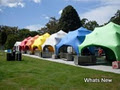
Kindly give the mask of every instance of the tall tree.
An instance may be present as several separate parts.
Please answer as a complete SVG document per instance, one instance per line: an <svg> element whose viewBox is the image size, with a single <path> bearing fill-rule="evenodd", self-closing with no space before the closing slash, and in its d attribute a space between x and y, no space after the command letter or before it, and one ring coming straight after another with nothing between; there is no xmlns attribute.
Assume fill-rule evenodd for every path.
<svg viewBox="0 0 120 90"><path fill-rule="evenodd" d="M18 39L18 36L16 35L10 34L7 38L5 45L6 50L7 49L9 49L13 48L13 47L15 43ZM20 37L19 36L19 38L20 38Z"/></svg>
<svg viewBox="0 0 120 90"><path fill-rule="evenodd" d="M47 32L48 32L46 25L45 27L43 27L39 30L38 31L39 34L42 35Z"/></svg>
<svg viewBox="0 0 120 90"><path fill-rule="evenodd" d="M38 29L39 34L43 34L47 32L51 34L55 33L59 31L58 26L58 20L54 17L50 17L50 19L48 23L46 23L45 27L44 27L39 30Z"/></svg>
<svg viewBox="0 0 120 90"><path fill-rule="evenodd" d="M7 39L7 36L11 34L17 34L18 32L18 27L13 27L0 25L0 45L4 46L5 43Z"/></svg>
<svg viewBox="0 0 120 90"><path fill-rule="evenodd" d="M75 30L82 26L80 19L76 10L70 5L68 5L68 6L64 8L60 18L59 21L59 29L61 29L65 31L66 32Z"/></svg>
<svg viewBox="0 0 120 90"><path fill-rule="evenodd" d="M108 23L111 21L119 25L120 25L120 10L118 10L113 17L112 16Z"/></svg>
<svg viewBox="0 0 120 90"><path fill-rule="evenodd" d="M120 17L118 17L113 20L111 21L113 22L119 25L120 25Z"/></svg>
<svg viewBox="0 0 120 90"><path fill-rule="evenodd" d="M0 30L5 32L7 35L12 34L17 34L18 32L18 27L14 27L6 26L2 26L1 25Z"/></svg>
<svg viewBox="0 0 120 90"><path fill-rule="evenodd" d="M55 17L51 17L49 21L46 25L46 27L49 33L52 34L57 32L58 30L58 21Z"/></svg>
<svg viewBox="0 0 120 90"><path fill-rule="evenodd" d="M30 37L31 35L32 37L39 34L37 31L31 31L30 33Z"/></svg>
<svg viewBox="0 0 120 90"><path fill-rule="evenodd" d="M84 27L88 29L93 31L95 28L95 27L99 27L99 24L95 21L88 21L85 25Z"/></svg>
<svg viewBox="0 0 120 90"><path fill-rule="evenodd" d="M88 20L87 18L83 18L81 21L83 28Z"/></svg>
<svg viewBox="0 0 120 90"><path fill-rule="evenodd" d="M99 24L95 21L90 21L86 18L84 18L80 21L82 22L82 26L88 29L93 31L95 28L95 27L99 27Z"/></svg>
<svg viewBox="0 0 120 90"><path fill-rule="evenodd" d="M1 33L0 31L0 44L3 45L5 44L7 37L6 32L2 31Z"/></svg>
<svg viewBox="0 0 120 90"><path fill-rule="evenodd" d="M2 31L0 33L0 43L1 49L4 49L4 45L7 39L7 35L6 32Z"/></svg>
<svg viewBox="0 0 120 90"><path fill-rule="evenodd" d="M29 29L26 29L22 28L24 29L19 29L18 32L18 36L20 37L19 40L22 40L27 37L31 36Z"/></svg>

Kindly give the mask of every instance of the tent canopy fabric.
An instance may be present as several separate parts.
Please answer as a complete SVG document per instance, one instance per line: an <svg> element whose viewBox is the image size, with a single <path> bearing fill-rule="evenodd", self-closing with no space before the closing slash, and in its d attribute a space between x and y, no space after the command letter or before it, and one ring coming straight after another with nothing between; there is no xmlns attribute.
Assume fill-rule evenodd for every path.
<svg viewBox="0 0 120 90"><path fill-rule="evenodd" d="M112 60L114 59L115 61L115 59L120 61L120 26L111 22L110 23L102 27L96 28L95 29L91 34L87 35L85 40L84 41L80 46L79 44L79 50L80 54L81 52L85 47L92 46L99 46L103 48L107 57Z"/></svg>
<svg viewBox="0 0 120 90"><path fill-rule="evenodd" d="M61 40L56 46L56 54L58 54L60 47L65 46L72 46L73 47L75 52L76 52L77 56L79 54L78 45L80 45L84 40L86 35L90 33L91 33L91 31L86 29L82 27L74 31L71 31L63 38Z"/></svg>
<svg viewBox="0 0 120 90"><path fill-rule="evenodd" d="M59 31L58 32L53 34L48 38L47 39L43 45L42 44L42 49L44 52L45 46L49 46L48 49L49 47L49 51L54 52L55 52L55 45L59 43L62 37L63 38L67 33L61 30Z"/></svg>
<svg viewBox="0 0 120 90"><path fill-rule="evenodd" d="M22 44L20 43L22 42L18 41L13 45L16 46L20 46Z"/></svg>
<svg viewBox="0 0 120 90"><path fill-rule="evenodd" d="M25 46L28 40L32 38L33 37L30 37L26 38L22 41L20 46L21 48L20 49L24 51L25 50Z"/></svg>
<svg viewBox="0 0 120 90"><path fill-rule="evenodd" d="M16 51L20 51L20 47L21 43L22 42L18 41L14 44L14 48Z"/></svg>
<svg viewBox="0 0 120 90"><path fill-rule="evenodd" d="M27 41L25 48L27 50L32 50L31 47L34 42L39 36L40 35L37 35L33 37Z"/></svg>
<svg viewBox="0 0 120 90"><path fill-rule="evenodd" d="M50 34L46 33L42 35L37 38L32 45L32 47L33 51L35 47L36 48L41 51L42 51L42 46L44 42L45 42L48 37L50 37Z"/></svg>

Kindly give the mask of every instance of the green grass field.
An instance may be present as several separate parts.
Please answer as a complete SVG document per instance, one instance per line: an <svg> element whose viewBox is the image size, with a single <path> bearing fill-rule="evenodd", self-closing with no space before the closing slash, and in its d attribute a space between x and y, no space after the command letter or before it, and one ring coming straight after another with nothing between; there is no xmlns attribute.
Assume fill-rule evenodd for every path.
<svg viewBox="0 0 120 90"><path fill-rule="evenodd" d="M27 57L24 56L22 61L6 61L6 57L5 54L0 54L0 90L102 90L120 90L120 75L118 74L111 73L94 70L81 68L68 65L61 64L53 62L46 61L38 59ZM111 78L113 82L109 83L105 83L101 82L97 83L85 83L84 78L104 78Z"/></svg>

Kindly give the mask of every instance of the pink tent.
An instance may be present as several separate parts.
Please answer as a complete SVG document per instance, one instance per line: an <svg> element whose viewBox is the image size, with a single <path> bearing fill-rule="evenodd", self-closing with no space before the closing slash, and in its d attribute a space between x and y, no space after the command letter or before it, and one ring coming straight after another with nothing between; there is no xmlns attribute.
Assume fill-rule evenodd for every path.
<svg viewBox="0 0 120 90"><path fill-rule="evenodd" d="M20 46L20 50L25 51L25 47L28 40L32 38L33 37L30 37L26 38L22 41Z"/></svg>

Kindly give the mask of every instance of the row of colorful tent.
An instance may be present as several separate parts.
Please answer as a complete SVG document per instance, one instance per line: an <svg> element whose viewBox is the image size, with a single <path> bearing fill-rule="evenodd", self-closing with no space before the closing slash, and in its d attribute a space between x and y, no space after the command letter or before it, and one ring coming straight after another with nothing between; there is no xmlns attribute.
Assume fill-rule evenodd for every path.
<svg viewBox="0 0 120 90"><path fill-rule="evenodd" d="M79 46L84 40L86 35L90 33L91 33L91 31L86 29L82 27L74 31L70 31L68 34L61 30L58 32L51 35L47 33L44 33L46 34L40 36L38 35L34 36L36 37L30 37L26 38L21 42L20 46L20 50L23 51L29 51L34 52L36 49L40 51L45 51L45 50L47 46L47 49L51 52L53 52L57 54L59 53L59 49L63 46L72 46L77 54L79 54L78 44ZM73 43L74 42L76 43Z"/></svg>
<svg viewBox="0 0 120 90"><path fill-rule="evenodd" d="M25 39L20 43L20 42L16 42L15 46L19 46L20 46L20 50L25 51L29 50L29 51L33 52L37 49L42 52L46 50L46 47L50 52L54 52L55 54L59 54L60 50L63 46L71 46L74 50L77 55L80 55L83 50L87 47L91 53L94 53L93 47L90 46L94 46L101 47L105 50L106 56L109 59L120 60L120 52L119 54L120 46L120 26L114 23L111 22L106 25L101 27L95 28L95 30L93 32L82 27L74 31L69 31L71 32L65 33L65 32L61 30L58 32L51 35L47 33L44 33L46 34L40 36L38 35L37 35L33 37L29 37ZM18 43L18 45L16 44Z"/></svg>

